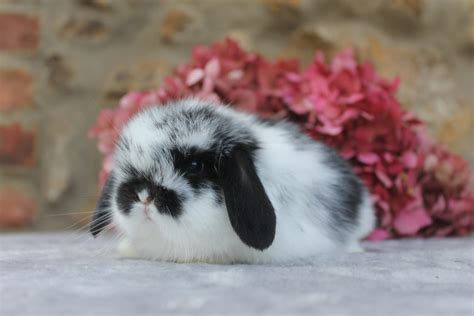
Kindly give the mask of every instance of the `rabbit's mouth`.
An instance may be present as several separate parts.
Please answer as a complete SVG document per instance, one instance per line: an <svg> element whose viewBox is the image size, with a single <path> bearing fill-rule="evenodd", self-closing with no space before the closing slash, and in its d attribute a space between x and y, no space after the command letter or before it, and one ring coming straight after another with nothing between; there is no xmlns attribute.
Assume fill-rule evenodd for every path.
<svg viewBox="0 0 474 316"><path fill-rule="evenodd" d="M153 221L153 219L151 217L149 211L150 213L150 210L148 206L145 206L143 212L145 216L145 220L149 221Z"/></svg>

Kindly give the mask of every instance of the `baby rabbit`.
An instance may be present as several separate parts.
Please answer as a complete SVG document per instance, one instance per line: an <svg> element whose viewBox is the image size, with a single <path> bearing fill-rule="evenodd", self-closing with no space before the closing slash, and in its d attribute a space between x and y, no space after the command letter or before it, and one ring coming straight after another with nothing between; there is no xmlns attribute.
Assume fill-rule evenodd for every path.
<svg viewBox="0 0 474 316"><path fill-rule="evenodd" d="M303 134L295 125L285 121L265 120L224 106L194 99L187 99L151 108L137 115L124 127L115 152L113 169L105 185L90 227L91 232L95 237L106 225L113 224L124 235L121 248L123 255L178 262L244 263L288 262L338 250L356 251L359 240L369 234L374 226L374 212L368 192L346 162L333 150Z"/></svg>

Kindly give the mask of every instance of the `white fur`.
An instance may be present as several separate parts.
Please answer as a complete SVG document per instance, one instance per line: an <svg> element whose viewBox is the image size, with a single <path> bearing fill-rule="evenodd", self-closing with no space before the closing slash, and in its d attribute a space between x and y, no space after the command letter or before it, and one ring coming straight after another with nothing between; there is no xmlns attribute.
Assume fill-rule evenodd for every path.
<svg viewBox="0 0 474 316"><path fill-rule="evenodd" d="M280 127L262 124L253 117L222 106L217 108L217 112L231 119L244 129L249 129L261 145L255 160L256 170L268 196L274 207L277 221L275 238L270 247L262 251L250 248L241 241L231 226L225 207L216 203L211 191L193 199L193 193L188 184L174 172L169 155L156 157L156 149L169 147L170 141L165 132L157 130L153 123L161 122L163 114L175 110L172 106L155 108L135 117L124 129L122 137L130 142L130 150L122 149L117 151L114 170L118 182L124 181L126 175L119 168L127 163L140 170L154 170L154 180L189 197L183 207L184 211L178 219L159 213L152 203L145 212L145 205L137 202L128 216L118 210L115 191L112 196L113 221L123 233L126 239L123 254L162 260L184 262L202 261L216 263L243 262L286 262L310 257L322 253L357 249L359 240L367 235L374 228L374 212L368 194L364 191L363 201L355 229L348 233L349 237L342 241L335 238L330 229L331 211L324 203L310 200L312 188L319 188L321 195L330 199L338 199L338 193L330 190L330 184L337 182L340 175L325 164L323 148L318 144L297 150L292 135ZM183 146L190 145L207 148L214 127L208 125L198 133L192 133L175 141ZM202 102L194 100L181 101L189 108L202 106ZM178 122L184 131L189 122Z"/></svg>

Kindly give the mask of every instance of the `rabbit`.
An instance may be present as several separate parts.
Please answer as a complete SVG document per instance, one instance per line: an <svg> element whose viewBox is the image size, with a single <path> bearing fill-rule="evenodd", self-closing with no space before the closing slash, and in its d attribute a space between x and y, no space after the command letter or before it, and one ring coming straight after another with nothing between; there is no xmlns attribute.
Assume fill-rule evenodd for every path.
<svg viewBox="0 0 474 316"><path fill-rule="evenodd" d="M360 251L359 241L373 230L375 221L374 210L367 190L351 169L350 165L333 150L303 133L296 125L284 120L263 119L251 114L237 111L229 106L196 99L184 99L149 108L134 116L121 131L114 155L113 168L102 191L89 231L95 236L111 223L124 235L119 250L123 256L177 262L238 263L283 263L337 251Z"/></svg>

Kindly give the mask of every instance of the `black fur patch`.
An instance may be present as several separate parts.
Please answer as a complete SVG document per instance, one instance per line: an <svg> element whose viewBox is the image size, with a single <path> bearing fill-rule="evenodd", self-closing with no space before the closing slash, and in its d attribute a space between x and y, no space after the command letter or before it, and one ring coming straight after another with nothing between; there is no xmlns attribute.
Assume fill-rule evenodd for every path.
<svg viewBox="0 0 474 316"><path fill-rule="evenodd" d="M332 198L329 202L327 197L320 197L318 200L324 204L331 212L332 217L330 223L334 231L338 231L340 239L344 238L342 233L346 232L356 225L359 214L359 210L362 203L363 193L363 186L356 174L352 170L351 165L341 157L337 152L326 146L326 162L332 169L336 170L340 176L337 183L333 184L330 191L338 193L337 199Z"/></svg>
<svg viewBox="0 0 474 316"><path fill-rule="evenodd" d="M111 221L110 215L111 209L111 202L110 202L114 180L113 174L110 174L105 184L100 197L97 205L96 210L91 221L89 230L94 237L101 232Z"/></svg>
<svg viewBox="0 0 474 316"><path fill-rule="evenodd" d="M196 192L209 187L214 187L218 182L216 167L218 155L216 151L210 150L206 150L204 151L198 148L172 148L171 153L175 170L179 171L190 184L191 186ZM192 170L192 163L199 163L202 167L199 172Z"/></svg>
<svg viewBox="0 0 474 316"><path fill-rule="evenodd" d="M147 185L141 180L135 177L135 179L121 184L118 189L117 194L117 203L120 210L125 214L129 214L131 210L132 204L138 202L139 200L137 193L144 189Z"/></svg>
<svg viewBox="0 0 474 316"><path fill-rule="evenodd" d="M154 193L157 197L154 201L156 207L161 214L168 215L175 218L179 217L182 212L182 206L181 197L173 190L169 190L163 187L159 187L155 193Z"/></svg>
<svg viewBox="0 0 474 316"><path fill-rule="evenodd" d="M259 250L263 250L269 247L273 242L275 236L276 224L276 217L273 207L257 174L253 162L252 153L253 151L244 145L233 149L229 156L223 157L221 165L219 167L220 180L224 193L226 206L231 224L240 239L248 246Z"/></svg>
<svg viewBox="0 0 474 316"><path fill-rule="evenodd" d="M146 189L158 210L161 214L168 215L176 218L182 213L182 203L180 198L174 190L171 190L155 184L149 180L143 177L138 178L134 178L120 185L117 192L117 203L121 211L125 214L129 214L133 204L139 201L137 193L145 189Z"/></svg>

